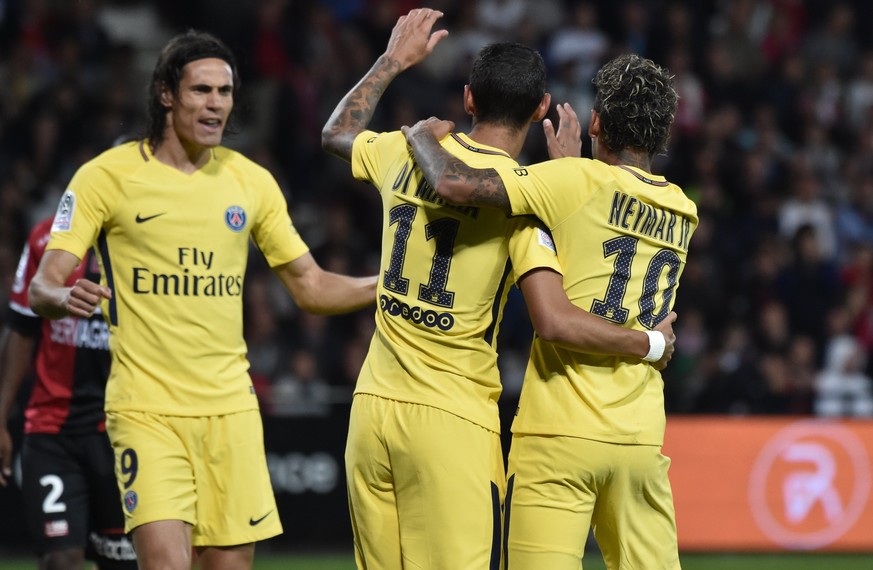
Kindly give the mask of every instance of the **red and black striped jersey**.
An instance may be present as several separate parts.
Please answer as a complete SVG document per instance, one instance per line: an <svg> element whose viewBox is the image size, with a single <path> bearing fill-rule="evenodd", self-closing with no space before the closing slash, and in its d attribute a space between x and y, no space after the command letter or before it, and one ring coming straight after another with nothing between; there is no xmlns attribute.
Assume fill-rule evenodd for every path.
<svg viewBox="0 0 873 570"><path fill-rule="evenodd" d="M49 239L52 222L50 217L36 225L31 232L20 259L10 296L8 321L10 328L26 336L39 336L35 364L35 378L32 392L25 411L25 433L75 434L105 431L104 396L110 365L108 346L109 334L108 326L99 310L89 319L68 317L57 320L42 319L30 309L28 301L28 287L39 265ZM68 286L83 277L99 283L99 267L96 257L89 251L68 280Z"/></svg>

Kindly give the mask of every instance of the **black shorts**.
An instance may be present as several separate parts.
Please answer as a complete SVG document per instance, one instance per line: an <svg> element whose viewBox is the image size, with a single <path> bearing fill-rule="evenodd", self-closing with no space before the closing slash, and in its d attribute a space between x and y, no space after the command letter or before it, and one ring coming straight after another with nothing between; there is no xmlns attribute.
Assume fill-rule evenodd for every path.
<svg viewBox="0 0 873 570"><path fill-rule="evenodd" d="M124 532L124 523L120 498L114 474L114 457L110 442L105 433L71 436L47 434L29 434L24 437L21 456L22 480L22 492L27 523L37 554L42 555L53 551L84 548L87 558L97 562L101 569L135 569L136 561L132 544Z"/></svg>

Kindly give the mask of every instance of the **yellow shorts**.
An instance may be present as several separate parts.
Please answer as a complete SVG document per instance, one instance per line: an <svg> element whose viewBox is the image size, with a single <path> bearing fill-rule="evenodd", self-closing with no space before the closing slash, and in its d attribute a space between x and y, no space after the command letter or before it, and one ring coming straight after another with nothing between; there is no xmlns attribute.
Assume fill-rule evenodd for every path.
<svg viewBox="0 0 873 570"><path fill-rule="evenodd" d="M669 459L662 455L658 446L612 444L573 437L513 436L509 458L509 475L505 512L505 524L507 528L507 570L580 570L589 528L593 528L607 567L611 570L672 570L680 568L672 493L668 477Z"/></svg>
<svg viewBox="0 0 873 570"><path fill-rule="evenodd" d="M260 411L253 410L220 416L182 417L140 412L107 412L106 426L115 452L115 471L122 499L127 533L142 524L162 520L180 520L193 524L192 541L195 546L226 546L250 543L278 535L282 530L265 458Z"/></svg>
<svg viewBox="0 0 873 570"><path fill-rule="evenodd" d="M345 458L350 505L358 568L370 570L417 568L432 570L497 570L500 564L501 504L506 483L499 434L438 408L395 401L359 393L353 400Z"/></svg>

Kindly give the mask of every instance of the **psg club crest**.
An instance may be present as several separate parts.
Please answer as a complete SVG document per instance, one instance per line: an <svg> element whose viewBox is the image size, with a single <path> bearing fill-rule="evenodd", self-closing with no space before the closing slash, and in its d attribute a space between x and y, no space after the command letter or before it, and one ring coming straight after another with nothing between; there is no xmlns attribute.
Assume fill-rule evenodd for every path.
<svg viewBox="0 0 873 570"><path fill-rule="evenodd" d="M240 232L245 226L247 219L245 211L240 206L230 206L225 213L225 222L230 229L235 232Z"/></svg>
<svg viewBox="0 0 873 570"><path fill-rule="evenodd" d="M123 500L125 508L128 512L132 512L136 507L138 503L138 496L136 492L131 490L127 492L124 496Z"/></svg>

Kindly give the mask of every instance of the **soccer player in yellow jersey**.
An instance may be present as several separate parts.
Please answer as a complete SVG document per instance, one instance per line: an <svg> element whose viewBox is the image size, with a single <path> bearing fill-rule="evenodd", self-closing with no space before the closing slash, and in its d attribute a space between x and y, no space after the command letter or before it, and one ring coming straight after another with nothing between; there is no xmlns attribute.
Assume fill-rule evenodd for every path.
<svg viewBox="0 0 873 570"><path fill-rule="evenodd" d="M525 167L497 164L489 169L477 169L450 153L438 142L454 125L432 118L405 130L417 163L437 194L459 207L493 206L513 215L536 214L553 234L564 275L564 287L573 304L623 327L649 332L670 313L692 234L698 222L696 207L678 187L651 173L653 156L665 151L678 99L668 72L651 61L625 54L606 64L595 77L596 95L589 123L594 159L565 158ZM669 459L661 454L665 424L662 379L657 369L636 359L577 353L542 338L535 338L513 429L506 507L508 534L508 569L580 569L587 529L592 525L609 569L679 569L674 511L668 475Z"/></svg>
<svg viewBox="0 0 873 570"><path fill-rule="evenodd" d="M382 260L375 333L355 388L346 453L346 470L358 568L372 570L411 568L482 570L499 568L501 557L501 509L505 477L500 441L497 401L501 388L497 366L496 337L503 306L511 283L518 280L528 302L536 329L558 344L596 352L623 354L627 362L638 362L652 349L646 334L608 323L572 305L564 292L551 238L531 217L508 218L496 209L448 206L423 179L400 131L377 133L366 129L382 94L396 75L425 58L448 32L431 30L442 12L418 8L397 21L386 50L360 82L341 101L323 129L323 148L351 163L354 177L371 182L381 193L383 208ZM463 102L473 118L472 132L446 138L445 147L454 156L474 166L501 166L512 171L530 125L544 116L551 100L545 92L545 65L537 52L520 44L502 43L483 48L474 64ZM672 351L672 330L666 320L669 346L663 358L657 348L651 357L662 368Z"/></svg>
<svg viewBox="0 0 873 570"><path fill-rule="evenodd" d="M222 42L208 34L191 31L171 39L159 56L152 79L147 137L107 151L77 170L57 209L47 250L29 291L32 308L45 317L90 316L99 305L110 326L111 371L106 391L107 429L115 451L118 485L141 569L189 569L194 546L202 569L251 568L256 541L282 533L265 459L261 420L248 368L242 321L243 280L252 239L302 309L327 314L359 309L375 300L375 278L352 278L321 270L291 223L284 196L271 174L239 153L220 146L239 84L234 56ZM93 243L97 245L103 275L100 285L82 278L70 287L63 284Z"/></svg>

